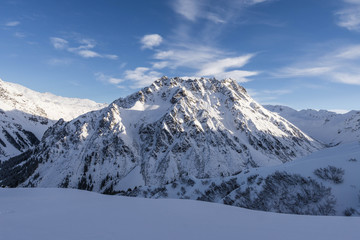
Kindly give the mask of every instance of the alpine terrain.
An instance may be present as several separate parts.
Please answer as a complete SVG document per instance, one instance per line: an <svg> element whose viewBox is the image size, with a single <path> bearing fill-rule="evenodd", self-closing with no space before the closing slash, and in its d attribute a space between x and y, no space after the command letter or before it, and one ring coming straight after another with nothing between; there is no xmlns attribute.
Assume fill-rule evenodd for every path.
<svg viewBox="0 0 360 240"><path fill-rule="evenodd" d="M354 110L344 114L339 114L334 112L323 110L318 110L320 111L310 109L298 111L286 106L278 106L266 105L265 108L276 113L285 118L294 124L307 134L316 139L331 146L343 143L348 143L353 141L360 140L360 111L354 111Z"/></svg>
<svg viewBox="0 0 360 240"><path fill-rule="evenodd" d="M159 186L176 181L187 176L199 179L230 176L238 174L246 169L262 166L272 166L282 164L307 155L322 148L324 146L311 138L285 119L265 109L251 98L244 89L232 80L167 78L163 77L144 89L125 98L118 99L105 108L84 114L68 122L60 120L46 131L39 145L34 149L12 159L1 166L0 174L1 184L8 186L61 187L77 188L106 193L112 193L143 185L150 186Z"/></svg>
<svg viewBox="0 0 360 240"><path fill-rule="evenodd" d="M20 85L3 81L0 78L0 162L24 152L38 144L47 128L61 118L66 120L70 120L82 114L93 110L97 110L106 106L105 104L99 104L87 99L68 98L56 96L50 93L40 93L29 89Z"/></svg>
<svg viewBox="0 0 360 240"><path fill-rule="evenodd" d="M306 239L337 240L341 239L354 240L359 239L359 232L360 218L299 216L300 215L280 214L245 209L197 201L187 201L176 199L167 199L159 200L136 198L129 198L118 196L111 196L72 189L60 189L42 188L30 189L19 188L15 189L0 189L0 226L2 239L21 240L31 239L42 240L77 240L82 239L91 240L136 239L177 240L194 240L203 239L210 240L242 238L256 240L272 239L283 240L302 240Z"/></svg>

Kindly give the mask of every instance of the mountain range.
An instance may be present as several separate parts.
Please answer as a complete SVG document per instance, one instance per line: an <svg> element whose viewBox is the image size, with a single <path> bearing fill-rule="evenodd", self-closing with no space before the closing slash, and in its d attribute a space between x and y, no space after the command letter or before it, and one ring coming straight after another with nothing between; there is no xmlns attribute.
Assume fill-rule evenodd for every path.
<svg viewBox="0 0 360 240"><path fill-rule="evenodd" d="M232 80L167 78L163 77L147 87L127 97L116 100L104 109L87 113L67 122L60 120L46 131L41 142L32 151L24 161L32 166L31 171L27 171L26 181L22 182L19 186L56 187L67 187L91 190L101 192L118 191L142 185L161 185L176 180L185 175L204 178L235 175L245 169L262 166L278 165L309 154L322 148L321 144L309 137L285 119L267 110L251 98L242 87ZM7 185L18 184L17 178L13 181L14 175L8 175Z"/></svg>
<svg viewBox="0 0 360 240"><path fill-rule="evenodd" d="M360 111L350 111L344 114L340 114L325 110L313 110L311 109L298 111L289 107L276 105L275 106L269 105L265 105L264 107L273 112L277 113L291 122L301 129L303 131L312 137L330 146L333 146L342 143L347 143L359 140L360 138Z"/></svg>
<svg viewBox="0 0 360 240"><path fill-rule="evenodd" d="M17 85L1 82L1 97L6 100L2 105L2 123L4 144L27 142L27 147L11 152L13 157L0 163L0 184L9 187L50 187L75 188L109 194L155 198L187 198L214 202L260 210L300 214L325 215L353 215L360 214L357 197L360 191L360 180L355 173L359 170L359 112L353 111L346 114L311 110L298 111L282 106L262 106L250 97L244 88L231 79L220 80L201 78L173 78L163 77L128 97L118 99L107 106L87 100L61 98L47 93L41 94ZM3 150L3 156L11 155ZM54 111L55 107L62 110Z"/></svg>

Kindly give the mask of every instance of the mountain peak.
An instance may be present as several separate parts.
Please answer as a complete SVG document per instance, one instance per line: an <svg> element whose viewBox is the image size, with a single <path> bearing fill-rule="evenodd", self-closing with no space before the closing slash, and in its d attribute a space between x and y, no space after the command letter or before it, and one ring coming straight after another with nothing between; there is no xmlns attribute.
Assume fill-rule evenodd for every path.
<svg viewBox="0 0 360 240"><path fill-rule="evenodd" d="M46 129L57 121L58 119L63 118L68 121L82 114L92 110L97 110L106 106L105 104L100 104L87 99L69 98L62 97L49 93L43 93L37 92L15 83L6 82L0 79L0 162L24 152L38 143Z"/></svg>
<svg viewBox="0 0 360 240"><path fill-rule="evenodd" d="M222 80L201 78L188 79L162 77L149 86L127 97L116 100L106 108L85 114L71 121L57 124L50 128L35 151L36 153L25 161L38 163L38 167L30 174L22 186L64 186L104 192L115 190L121 190L140 185L161 185L187 175L202 178L233 175L247 168L280 164L308 154L322 147L322 146L281 117L268 111L250 97L244 88L231 79Z"/></svg>

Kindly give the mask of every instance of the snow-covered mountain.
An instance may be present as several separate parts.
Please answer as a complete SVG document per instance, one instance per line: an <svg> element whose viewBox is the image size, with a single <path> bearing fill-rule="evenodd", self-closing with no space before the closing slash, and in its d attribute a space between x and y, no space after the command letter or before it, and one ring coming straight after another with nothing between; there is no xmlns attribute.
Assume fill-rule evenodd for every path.
<svg viewBox="0 0 360 240"><path fill-rule="evenodd" d="M205 179L198 179L186 176L169 184L162 186L143 186L119 194L136 197L159 198L171 198L190 199L221 203L229 205L258 210L293 214L324 215L360 216L360 142L353 142L321 150L299 159L277 166L264 167L248 169L232 177Z"/></svg>
<svg viewBox="0 0 360 240"><path fill-rule="evenodd" d="M269 105L263 106L271 111L278 113L278 114L294 124L311 137L329 145L335 145L341 143L346 143L360 140L360 111L353 111L343 114L339 114L334 112L323 110L304 110L298 111L289 107L276 105L277 106Z"/></svg>
<svg viewBox="0 0 360 240"><path fill-rule="evenodd" d="M278 165L306 155L323 147L282 117L267 110L250 98L246 91L233 80L195 79L168 78L163 77L144 89L127 97L116 100L106 108L85 114L69 122L59 121L46 132L41 142L35 150L14 158L2 167L2 184L11 186L66 187L85 189L101 192L112 192L142 185L159 185L174 181L188 175L198 178L204 178L235 175L245 169L261 166Z"/></svg>
<svg viewBox="0 0 360 240"><path fill-rule="evenodd" d="M0 162L26 151L38 143L46 129L58 120L62 118L68 121L82 114L93 110L97 110L107 106L104 104L99 104L87 99L68 98L56 96L50 93L40 93L29 89L20 85L3 81L0 78Z"/></svg>

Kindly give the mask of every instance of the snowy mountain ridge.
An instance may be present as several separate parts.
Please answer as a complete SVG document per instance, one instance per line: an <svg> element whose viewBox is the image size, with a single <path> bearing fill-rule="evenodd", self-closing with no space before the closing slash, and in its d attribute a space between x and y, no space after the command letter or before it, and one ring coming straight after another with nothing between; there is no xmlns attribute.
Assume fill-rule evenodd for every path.
<svg viewBox="0 0 360 240"><path fill-rule="evenodd" d="M252 167L277 165L306 155L324 147L309 137L283 118L267 110L250 98L245 89L232 80L167 78L163 77L144 89L125 98L120 98L102 110L87 113L69 122L59 121L46 132L41 142L32 153L21 156L2 168L13 173L2 179L2 184L13 186L64 187L84 189L100 192L111 192L143 185L161 185L187 175L202 178L230 176ZM16 167L19 160L24 167Z"/></svg>
<svg viewBox="0 0 360 240"><path fill-rule="evenodd" d="M220 178L198 179L187 176L163 186L144 186L118 193L125 196L152 198L169 198L201 200L257 210L294 214L321 215L360 216L360 160L360 142L341 144L335 147L326 148L299 159L276 166L271 166L248 169L234 176Z"/></svg>
<svg viewBox="0 0 360 240"><path fill-rule="evenodd" d="M277 105L276 106L270 105L265 105L264 107L273 112L277 113L291 122L311 137L329 145L334 145L342 143L347 143L360 140L360 111L356 111L354 110L344 114L339 114L334 112L323 110L318 110L320 111L310 109L297 111L289 107Z"/></svg>
<svg viewBox="0 0 360 240"><path fill-rule="evenodd" d="M3 81L0 78L0 161L4 161L25 151L37 144L42 137L44 132L53 124L58 120L62 118L68 121L82 114L93 110L97 110L106 106L105 104L101 104L85 99L59 97L50 93L40 93L29 89L20 85Z"/></svg>

